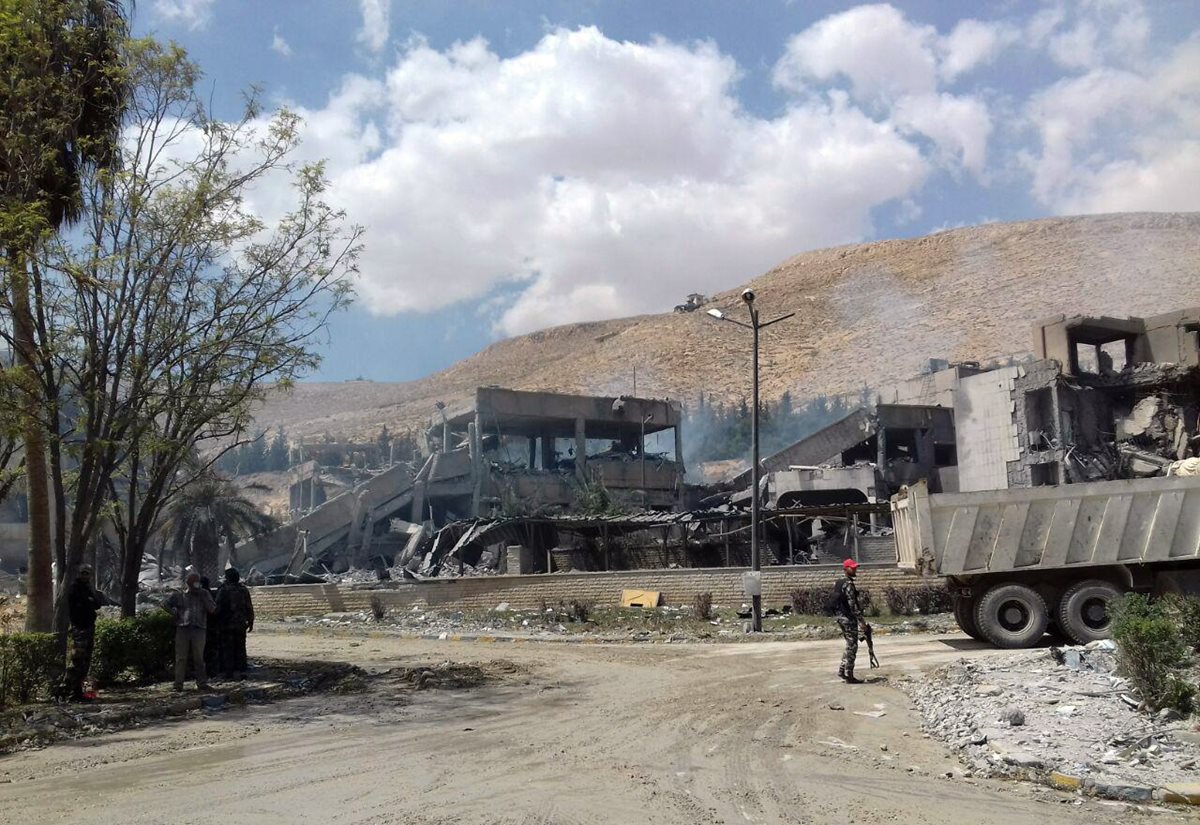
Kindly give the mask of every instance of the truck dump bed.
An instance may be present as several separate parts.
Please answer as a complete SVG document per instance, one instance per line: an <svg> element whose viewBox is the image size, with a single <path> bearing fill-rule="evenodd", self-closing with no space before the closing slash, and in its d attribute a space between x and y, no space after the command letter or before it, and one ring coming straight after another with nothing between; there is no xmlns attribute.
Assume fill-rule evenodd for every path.
<svg viewBox="0 0 1200 825"><path fill-rule="evenodd" d="M959 576L1008 571L1162 562L1200 558L1200 477L1180 477L1096 482L1059 486L962 493L930 494L922 482L893 497L891 505L900 568L933 575Z"/></svg>

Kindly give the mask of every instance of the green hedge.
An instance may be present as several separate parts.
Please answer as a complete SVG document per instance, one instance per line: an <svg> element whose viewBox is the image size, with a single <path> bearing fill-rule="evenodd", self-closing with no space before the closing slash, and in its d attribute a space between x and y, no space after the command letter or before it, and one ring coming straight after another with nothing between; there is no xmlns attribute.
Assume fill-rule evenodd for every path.
<svg viewBox="0 0 1200 825"><path fill-rule="evenodd" d="M43 633L17 633L0 636L0 707L28 702L40 698L49 698L63 674L63 663L58 656L55 634Z"/></svg>
<svg viewBox="0 0 1200 825"><path fill-rule="evenodd" d="M175 626L172 616L164 611L157 610L129 618L99 619L97 623L90 677L97 686L107 686L119 681L145 684L172 678Z"/></svg>

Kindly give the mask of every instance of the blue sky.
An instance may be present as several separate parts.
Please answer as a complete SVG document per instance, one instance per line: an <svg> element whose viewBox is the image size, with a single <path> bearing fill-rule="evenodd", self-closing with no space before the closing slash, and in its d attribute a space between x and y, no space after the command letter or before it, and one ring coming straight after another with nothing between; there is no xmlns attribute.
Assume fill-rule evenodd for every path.
<svg viewBox="0 0 1200 825"><path fill-rule="evenodd" d="M503 337L561 323L668 310L690 291L714 292L746 281L798 251L876 238L915 236L958 225L1076 213L1200 209L1200 2L1101 0L977 3L915 2L869 5L761 0L670 2L407 2L383 0L147 0L138 4L136 28L181 42L204 69L206 89L220 116L235 116L247 86L258 83L268 103L296 108L306 118L304 153L328 159L333 199L367 230L356 306L333 322L319 379L408 380L441 368Z"/></svg>

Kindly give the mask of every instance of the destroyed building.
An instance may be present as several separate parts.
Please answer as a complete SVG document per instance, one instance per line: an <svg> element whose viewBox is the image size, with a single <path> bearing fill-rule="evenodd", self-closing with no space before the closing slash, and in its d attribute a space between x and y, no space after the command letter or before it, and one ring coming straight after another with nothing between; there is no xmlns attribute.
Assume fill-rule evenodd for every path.
<svg viewBox="0 0 1200 825"><path fill-rule="evenodd" d="M478 389L472 403L457 411L440 407L426 438L431 454L421 463L397 464L321 504L310 469L297 474L293 502L313 508L291 524L251 544L245 557L261 570L338 570L395 564L402 575L458 575L476 572L548 572L567 569L605 570L635 567L740 565L746 562L750 473L744 473L696 506L684 488L680 405L665 401L523 392L491 387ZM784 564L853 557L865 560L893 556L886 501L903 486L924 480L935 493L1065 484L1098 479L1200 473L1200 311L1199 307L1150 318L1049 318L1034 324L1033 357L989 365L932 361L924 374L881 389L874 407L860 410L763 460L764 564ZM606 504L597 512L595 495Z"/></svg>
<svg viewBox="0 0 1200 825"><path fill-rule="evenodd" d="M989 367L933 361L927 373L882 389L875 409L861 410L763 460L766 501L773 506L830 502L832 497L856 501L885 500L901 486L923 478L934 492L973 491L1200 472L1200 307L1147 318L1052 317L1034 324L1033 359ZM744 489L749 483L748 471L734 481Z"/></svg>
<svg viewBox="0 0 1200 825"><path fill-rule="evenodd" d="M427 435L432 453L421 463L397 463L348 490L321 503L312 465L297 471L292 489L292 505L309 510L271 534L245 543L238 554L244 564L253 564L258 570L295 573L312 562L337 574L351 567L387 567L398 558L411 559L439 528L460 520L523 515L549 515L572 512L598 494L626 507L657 511L680 510L684 486L680 404L668 401L629 397L598 397L479 387L471 404L459 410L437 409L439 419Z"/></svg>

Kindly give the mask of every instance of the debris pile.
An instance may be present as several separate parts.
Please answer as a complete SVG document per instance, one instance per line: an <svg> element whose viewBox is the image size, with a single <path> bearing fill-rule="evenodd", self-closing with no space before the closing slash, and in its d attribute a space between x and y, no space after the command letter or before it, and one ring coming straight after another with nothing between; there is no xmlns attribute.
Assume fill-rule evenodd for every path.
<svg viewBox="0 0 1200 825"><path fill-rule="evenodd" d="M451 637L536 638L572 637L604 642L649 642L762 641L762 636L747 636L742 615L749 616L749 605L742 610L717 610L709 620L697 620L690 608L668 606L634 609L587 607L588 619L580 621L568 605L563 604L516 610L507 603L499 603L491 610L437 610L418 605L405 609L388 611L380 621L368 610L330 613L320 617L289 617L284 622L312 627L343 628L370 626L392 629L406 635L446 639ZM784 640L840 638L840 630L832 621L817 622L810 618L772 610L763 618L770 638ZM956 626L950 614L910 617L894 623L875 625L878 635L954 632Z"/></svg>
<svg viewBox="0 0 1200 825"><path fill-rule="evenodd" d="M926 733L949 744L976 775L1033 778L1064 788L1133 801L1149 801L1157 790L1174 784L1200 781L1200 731L1170 710L1153 716L1141 710L1125 679L1115 675L1115 645L1107 640L1086 646L1024 651L980 661L963 660L906 685L921 715Z"/></svg>

